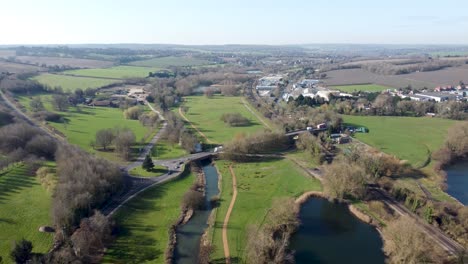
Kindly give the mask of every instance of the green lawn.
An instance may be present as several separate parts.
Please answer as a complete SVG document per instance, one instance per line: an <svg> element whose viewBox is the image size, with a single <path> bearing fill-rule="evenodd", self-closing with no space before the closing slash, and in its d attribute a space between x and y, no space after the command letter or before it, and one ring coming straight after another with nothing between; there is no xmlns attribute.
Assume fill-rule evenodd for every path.
<svg viewBox="0 0 468 264"><path fill-rule="evenodd" d="M321 186L318 181L306 174L298 170L294 164L288 160L277 160L271 161L235 164L233 167L237 178L238 194L229 222L228 229L228 238L231 256L234 258L239 257L241 258L246 244L246 228L252 224L261 224L272 204L272 200L277 197L297 197L305 191L321 190ZM222 179L221 204L217 211L212 240L216 250L212 257L213 260L219 260L224 257L222 239L222 225L229 205L232 197L232 178L228 167L230 163L226 161L217 161L216 164L222 175Z"/></svg>
<svg viewBox="0 0 468 264"><path fill-rule="evenodd" d="M148 76L149 72L153 72L161 70L160 68L134 67L136 66L115 66L117 67L106 68L88 69L84 69L65 71L64 74L76 75L83 76L91 77L110 78L122 79L138 77L143 78Z"/></svg>
<svg viewBox="0 0 468 264"><path fill-rule="evenodd" d="M335 86L331 88L339 90L343 92L349 92L347 93L359 91L372 92L380 92L389 89L395 89L390 87L385 86L370 84L366 85L355 85Z"/></svg>
<svg viewBox="0 0 468 264"><path fill-rule="evenodd" d="M114 80L84 77L77 77L64 75L54 74L42 74L33 78L33 79L45 85L52 87L60 86L66 91L73 91L80 88L80 89L93 88L97 88L114 83L119 81Z"/></svg>
<svg viewBox="0 0 468 264"><path fill-rule="evenodd" d="M9 257L9 253L11 249L12 242L24 238L33 242L33 251L43 253L47 252L52 247L53 234L43 233L38 231L39 227L43 225L50 225L51 194L44 189L31 171L25 165L19 165L6 172L0 174L0 255L3 259L4 263L12 263Z"/></svg>
<svg viewBox="0 0 468 264"><path fill-rule="evenodd" d="M184 97L184 106L188 106L188 111L184 114L190 121L194 125L213 142L222 143L229 141L237 134L242 133L248 134L263 130L263 126L256 116L251 113L243 104L240 97L225 97L220 95L216 95L212 98L208 98L204 96L194 96ZM242 127L231 127L225 124L220 118L223 113L239 113L250 120L251 125Z"/></svg>
<svg viewBox="0 0 468 264"><path fill-rule="evenodd" d="M168 56L170 57L165 57L155 58L147 60L137 61L130 63L130 64L135 66L154 67L164 68L172 66L197 66L202 65L211 64L212 62L205 60L189 57L182 57Z"/></svg>
<svg viewBox="0 0 468 264"><path fill-rule="evenodd" d="M422 117L391 117L369 116L343 116L344 122L358 126L364 126L369 129L369 133L355 133L356 138L389 154L395 155L402 160L406 160L415 167L423 165L427 160L431 152L440 148L444 140L448 128L453 125L456 121L445 119Z"/></svg>
<svg viewBox="0 0 468 264"><path fill-rule="evenodd" d="M163 166L158 165L154 165L156 166L150 171L148 171L144 170L141 166L139 167L137 167L129 171L130 175L140 177L157 177L162 175L166 173L167 172L167 168Z"/></svg>
<svg viewBox="0 0 468 264"><path fill-rule="evenodd" d="M153 148L151 153L152 153L153 160L154 159L163 160L168 159L172 159L182 157L189 154L178 144L175 144L171 143L166 140L161 140L157 142L157 143Z"/></svg>
<svg viewBox="0 0 468 264"><path fill-rule="evenodd" d="M83 149L91 153L97 153L101 156L113 160L119 160L116 153L110 152L97 151L91 147L90 142L94 140L96 132L102 129L118 127L126 127L131 129L135 134L137 142L141 142L143 138L145 142L149 141L156 131L152 131L144 126L137 120L129 120L124 118L123 113L119 108L101 107L94 107L82 106L80 111L71 106L67 112L59 112L67 122L65 123L57 123L49 122L48 124L65 135L68 141L72 144L78 145ZM16 97L20 103L28 109L32 97L24 96ZM45 107L52 112L52 107L50 101L50 95L42 95L41 97Z"/></svg>
<svg viewBox="0 0 468 264"><path fill-rule="evenodd" d="M117 212L114 218L119 226L120 233L117 235L116 240L107 251L102 263L164 263L164 255L168 242L168 231L171 225L176 221L180 214L180 206L183 195L190 187L195 179L191 173L190 175L150 189L141 194L124 206L121 210Z"/></svg>

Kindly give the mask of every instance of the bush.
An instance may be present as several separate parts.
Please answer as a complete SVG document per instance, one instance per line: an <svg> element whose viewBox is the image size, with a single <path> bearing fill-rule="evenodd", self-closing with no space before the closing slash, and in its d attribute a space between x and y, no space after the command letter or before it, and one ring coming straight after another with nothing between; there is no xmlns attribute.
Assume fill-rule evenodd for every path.
<svg viewBox="0 0 468 264"><path fill-rule="evenodd" d="M142 108L138 106L133 106L124 111L124 117L127 119L138 120L140 116L143 112Z"/></svg>
<svg viewBox="0 0 468 264"><path fill-rule="evenodd" d="M198 209L203 209L204 205L204 197L202 193L198 191L194 190L189 190L184 194L183 201L183 206L187 208L195 210Z"/></svg>
<svg viewBox="0 0 468 264"><path fill-rule="evenodd" d="M14 248L12 250L10 254L11 259L16 263L20 264L27 263L29 259L30 260L33 247L32 243L31 242L24 239L23 239L18 242L15 242Z"/></svg>
<svg viewBox="0 0 468 264"><path fill-rule="evenodd" d="M241 115L242 114L236 113L224 113L221 117L220 119L225 123L232 127L246 126L250 125L250 121L246 118Z"/></svg>

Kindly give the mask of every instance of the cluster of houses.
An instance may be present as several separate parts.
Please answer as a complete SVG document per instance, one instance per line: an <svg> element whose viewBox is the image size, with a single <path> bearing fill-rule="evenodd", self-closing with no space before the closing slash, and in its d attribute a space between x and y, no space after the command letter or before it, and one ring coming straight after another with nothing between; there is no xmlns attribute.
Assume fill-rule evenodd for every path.
<svg viewBox="0 0 468 264"><path fill-rule="evenodd" d="M338 97L352 97L352 94L343 93L337 90L333 90L326 87L321 86L319 80L309 79L305 79L295 84L287 91L282 95L283 100L288 101L291 97L294 99L301 95L305 97L309 97L314 98L318 97L322 98L326 101L329 101L331 96Z"/></svg>
<svg viewBox="0 0 468 264"><path fill-rule="evenodd" d="M124 89L115 91L114 94L105 97L97 98L92 99L90 98L86 100L86 104L90 106L109 107L119 107L119 104L124 100L128 100L133 101L135 105L140 104L144 104L146 99L149 94L140 87L131 87Z"/></svg>
<svg viewBox="0 0 468 264"><path fill-rule="evenodd" d="M434 88L433 92L427 91L425 90L419 93L415 93L411 91L409 94L403 94L399 89L389 93L393 95L393 96L397 96L401 98L408 98L414 101L433 101L437 102L452 101L459 101L466 100L467 94L466 87L460 85L456 87L452 86L441 86Z"/></svg>

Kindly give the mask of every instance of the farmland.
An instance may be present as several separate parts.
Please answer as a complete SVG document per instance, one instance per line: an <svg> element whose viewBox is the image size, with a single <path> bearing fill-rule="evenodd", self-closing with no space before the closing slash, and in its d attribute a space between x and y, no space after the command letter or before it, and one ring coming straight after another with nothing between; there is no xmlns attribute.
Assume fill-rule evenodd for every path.
<svg viewBox="0 0 468 264"><path fill-rule="evenodd" d="M423 165L428 158L431 152L440 148L444 140L448 128L455 123L455 121L437 118L397 117L357 116L356 116L343 116L345 123L352 124L356 126L366 126L369 130L368 134L357 133L356 138L368 144L377 148L386 153L394 155L403 160L406 160L415 167Z"/></svg>
<svg viewBox="0 0 468 264"><path fill-rule="evenodd" d="M23 64L13 63L8 62L0 61L0 72L20 73L31 72L40 72L45 71L48 69L35 66Z"/></svg>
<svg viewBox="0 0 468 264"><path fill-rule="evenodd" d="M84 77L77 77L64 75L52 74L43 74L32 78L35 80L45 85L52 87L60 86L66 91L73 91L77 89L96 88L115 83L119 81L114 80Z"/></svg>
<svg viewBox="0 0 468 264"><path fill-rule="evenodd" d="M246 243L247 234L246 229L249 225L256 224L261 224L272 204L273 199L280 197L296 197L306 191L321 190L320 183L316 180L305 174L297 170L292 162L288 160L276 160L270 161L234 164L233 167L237 180L238 195L230 218L227 232L231 257L235 259L237 257L242 258ZM212 257L215 261L224 258L221 230L227 210L232 197L232 177L229 171L228 167L230 163L226 161L217 161L216 164L222 175L221 205L217 210L212 239L216 250Z"/></svg>
<svg viewBox="0 0 468 264"><path fill-rule="evenodd" d="M377 74L361 69L352 69L336 70L327 72L327 79L325 79L325 84L332 86L350 85L371 84L369 83L398 88L410 85L414 88L421 89L425 87L430 88L443 85L458 85L459 81L462 80L466 83L468 82L468 68L464 66L459 67L453 67L435 71L421 72L416 72L408 74L394 75L383 75Z"/></svg>
<svg viewBox="0 0 468 264"><path fill-rule="evenodd" d="M339 90L343 92L355 92L359 91L372 92L380 92L389 89L393 89L390 87L378 85L368 84L370 85L353 85L339 86L335 86L331 88Z"/></svg>
<svg viewBox="0 0 468 264"><path fill-rule="evenodd" d="M81 68L92 68L109 67L113 65L113 62L100 60L82 59L75 58L57 57L52 57L30 56L16 56L15 58L16 60L24 63L41 65L45 64L48 66L56 66L54 65L63 66L67 66Z"/></svg>
<svg viewBox="0 0 468 264"><path fill-rule="evenodd" d="M152 72L160 70L160 68L153 67L153 68L142 67L126 66L115 66L117 67L108 68L86 69L75 70L65 71L64 74L69 75L90 77L103 78L121 79L130 78L143 78L148 76L149 72Z"/></svg>
<svg viewBox="0 0 468 264"><path fill-rule="evenodd" d="M59 112L67 122L61 123L57 123L49 122L50 125L65 135L67 139L71 144L75 144L87 151L91 153L97 153L102 156L111 159L116 159L116 154L111 152L103 152L94 150L90 145L90 143L94 138L95 133L99 130L108 128L121 127L126 127L131 129L135 134L137 142L140 142L144 138L146 142L153 133L148 129L142 126L138 120L132 120L124 119L122 110L115 108L83 107L79 110L71 108L66 112ZM30 97L19 97L18 99L20 103L28 108L29 106ZM42 99L46 108L51 111L51 105L48 101L50 97L44 95Z"/></svg>
<svg viewBox="0 0 468 264"><path fill-rule="evenodd" d="M191 123L191 124L195 126L210 140L217 143L227 142L233 138L236 134L243 133L247 134L262 130L263 128L262 124L255 115L250 112L243 104L241 97L227 97L216 95L211 98L209 98L202 96L194 96L184 97L185 101L184 104L188 109L187 113L184 114ZM250 120L250 125L241 127L230 127L223 122L220 118L223 113L238 113Z"/></svg>
<svg viewBox="0 0 468 264"><path fill-rule="evenodd" d="M164 252L168 243L168 231L170 227L178 219L180 212L180 205L184 194L192 184L194 180L194 176L189 174L168 183L156 186L149 189L125 205L117 213L114 218L119 226L119 232L115 241L107 251L102 263L164 263Z"/></svg>
<svg viewBox="0 0 468 264"><path fill-rule="evenodd" d="M172 66L197 66L204 65L212 63L210 61L204 60L191 57L180 57L168 56L170 57L165 57L155 58L147 60L138 61L130 63L130 64L135 66L152 67L166 68Z"/></svg>
<svg viewBox="0 0 468 264"><path fill-rule="evenodd" d="M0 255L6 263L10 263L9 254L12 242L24 238L31 241L34 247L32 251L43 253L47 252L52 245L53 234L42 233L38 231L40 226L51 224L49 214L51 206L51 194L46 191L28 168L27 166L18 164L8 170L0 173L0 228L1 232L0 241Z"/></svg>

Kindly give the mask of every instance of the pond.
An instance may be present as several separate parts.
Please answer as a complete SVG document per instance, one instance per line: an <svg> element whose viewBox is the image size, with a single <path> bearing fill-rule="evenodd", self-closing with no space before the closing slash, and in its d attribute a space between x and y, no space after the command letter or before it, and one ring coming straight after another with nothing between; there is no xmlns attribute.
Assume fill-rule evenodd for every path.
<svg viewBox="0 0 468 264"><path fill-rule="evenodd" d="M373 227L361 221L352 215L346 204L332 203L325 199L313 198L304 203L301 208L300 215L301 225L296 233L292 236L290 248L295 251L295 259L297 264L326 263L371 263L376 264L385 262L385 257L382 250L383 242L377 230Z"/></svg>
<svg viewBox="0 0 468 264"><path fill-rule="evenodd" d="M210 201L211 198L219 193L218 184L218 176L216 168L211 165L204 165L203 168L206 183L205 190L205 210L196 210L193 216L186 224L179 227L176 231L177 241L174 256L175 263L182 264L194 264L198 263L198 255L200 247L200 240L207 226L207 221L212 209Z"/></svg>
<svg viewBox="0 0 468 264"><path fill-rule="evenodd" d="M447 177L447 184L448 186L447 193L459 200L459 201L465 205L468 205L468 162L464 161L466 162L461 162L449 167L446 169Z"/></svg>

